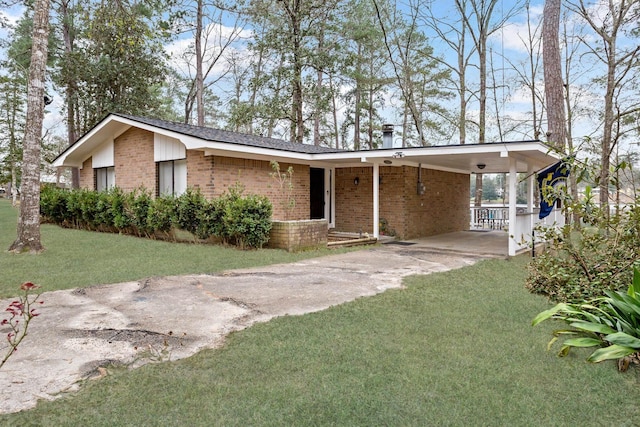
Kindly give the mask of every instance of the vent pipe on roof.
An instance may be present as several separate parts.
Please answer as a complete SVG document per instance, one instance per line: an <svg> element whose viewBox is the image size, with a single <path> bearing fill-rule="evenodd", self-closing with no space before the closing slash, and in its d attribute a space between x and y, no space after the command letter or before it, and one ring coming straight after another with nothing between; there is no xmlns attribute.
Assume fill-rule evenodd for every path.
<svg viewBox="0 0 640 427"><path fill-rule="evenodd" d="M393 148L393 131L394 125L392 124L385 124L382 126L383 140L383 149L389 148Z"/></svg>

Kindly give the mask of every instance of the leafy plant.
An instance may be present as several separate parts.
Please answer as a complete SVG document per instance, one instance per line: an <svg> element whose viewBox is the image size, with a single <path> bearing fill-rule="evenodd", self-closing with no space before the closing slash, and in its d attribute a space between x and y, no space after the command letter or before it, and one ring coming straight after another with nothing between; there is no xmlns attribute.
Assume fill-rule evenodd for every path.
<svg viewBox="0 0 640 427"><path fill-rule="evenodd" d="M230 187L228 193L220 197L216 202L216 206L220 221L217 233L226 243L230 243L243 248L260 248L268 241L271 228L272 203L265 197L256 195L243 196L241 187Z"/></svg>
<svg viewBox="0 0 640 427"><path fill-rule="evenodd" d="M254 195L243 196L244 189L242 185L238 184L230 188L228 193L209 202L198 190L189 189L183 194L176 198L172 196L153 198L150 192L142 188L126 194L118 187L105 192L96 192L84 189L68 191L50 187L43 189L40 211L45 220L64 226L94 230L123 233L152 238L159 234L175 239L174 230L178 228L187 231L197 238L205 240L212 236L221 237L224 242L236 245L242 248L260 248L268 241L271 225L272 205L266 197Z"/></svg>
<svg viewBox="0 0 640 427"><path fill-rule="evenodd" d="M582 227L572 230L569 224L560 229L552 228L536 228L536 235L546 241L547 249L535 257L530 264L526 286L533 293L544 295L552 301L576 303L602 296L609 290L624 290L631 281L634 267L640 267L640 205L636 202L629 205L616 215L608 216L593 201L593 197L588 188L584 200L569 204L570 210L579 212L582 222Z"/></svg>
<svg viewBox="0 0 640 427"><path fill-rule="evenodd" d="M126 205L126 211L129 218L129 222L135 235L150 237L153 231L149 226L148 218L150 206L152 205L153 200L149 191L143 188L140 188L135 191L128 193L125 201Z"/></svg>
<svg viewBox="0 0 640 427"><path fill-rule="evenodd" d="M621 291L605 291L605 296L579 304L559 303L554 307L537 315L532 322L534 326L548 319L559 319L570 325L571 329L562 329L554 331L553 337L548 346L549 349L562 335L572 337L564 340L558 356L566 356L573 347L600 347L592 353L587 360L591 362L600 362L605 360L616 359L620 360L619 367L625 370L630 360L639 360L640 344L640 272L636 267L633 274L633 281L626 293Z"/></svg>
<svg viewBox="0 0 640 427"><path fill-rule="evenodd" d="M7 346L2 348L4 355L0 361L0 368L4 365L11 356L17 351L19 346L27 335L28 329L31 321L40 314L33 307L36 303L42 304L39 293L33 294L39 286L29 282L24 282L20 288L23 293L18 299L11 302L5 311L9 314L9 317L2 320L0 325L9 327L9 331L6 336Z"/></svg>
<svg viewBox="0 0 640 427"><path fill-rule="evenodd" d="M175 197L170 195L168 196L159 197L152 201L148 209L147 224L150 230L157 232L168 234L172 231L175 214L176 202Z"/></svg>
<svg viewBox="0 0 640 427"><path fill-rule="evenodd" d="M207 203L206 199L204 197L199 191L188 188L184 193L175 199L175 226L192 234L197 236L199 224L198 217L199 214Z"/></svg>

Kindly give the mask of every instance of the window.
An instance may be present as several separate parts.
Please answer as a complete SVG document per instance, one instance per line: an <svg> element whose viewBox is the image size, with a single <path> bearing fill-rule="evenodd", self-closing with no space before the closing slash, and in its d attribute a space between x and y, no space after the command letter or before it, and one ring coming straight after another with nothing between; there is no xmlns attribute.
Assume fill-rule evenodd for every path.
<svg viewBox="0 0 640 427"><path fill-rule="evenodd" d="M114 167L103 167L94 169L95 179L95 190L100 191L105 191L115 187L115 172Z"/></svg>
<svg viewBox="0 0 640 427"><path fill-rule="evenodd" d="M187 187L187 174L186 159L174 160L158 162L157 164L158 178L158 195L160 196L171 195L178 196L184 193Z"/></svg>

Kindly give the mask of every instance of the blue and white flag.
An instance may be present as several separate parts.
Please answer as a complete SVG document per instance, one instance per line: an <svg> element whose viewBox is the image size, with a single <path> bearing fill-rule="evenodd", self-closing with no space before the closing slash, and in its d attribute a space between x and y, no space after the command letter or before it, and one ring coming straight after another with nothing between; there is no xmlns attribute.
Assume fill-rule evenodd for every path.
<svg viewBox="0 0 640 427"><path fill-rule="evenodd" d="M553 209L554 204L556 200L555 192L552 190L556 185L565 183L570 173L570 169L569 158L566 158L537 174L537 178L540 192L540 206L539 219L542 219L549 215Z"/></svg>

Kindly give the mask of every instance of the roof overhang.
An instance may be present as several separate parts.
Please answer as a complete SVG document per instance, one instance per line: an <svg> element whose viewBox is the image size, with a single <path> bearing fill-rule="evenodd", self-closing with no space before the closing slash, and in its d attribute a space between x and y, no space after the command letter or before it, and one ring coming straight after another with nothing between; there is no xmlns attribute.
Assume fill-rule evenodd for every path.
<svg viewBox="0 0 640 427"><path fill-rule="evenodd" d="M324 153L306 153L206 140L150 125L113 114L107 117L58 156L53 162L53 166L81 167L97 148L109 140L113 140L133 126L180 140L189 150L201 150L207 155L213 155L260 160L273 160L322 167L348 167L378 164L382 166L419 166L438 170L469 174L474 173L501 173L509 171L512 158L516 163L517 172L527 172L533 170L539 170L557 161L559 157L540 141L531 141L401 148L357 151L340 151Z"/></svg>
<svg viewBox="0 0 640 427"><path fill-rule="evenodd" d="M338 165L344 163L357 161L361 164L372 164L377 163L383 166L421 165L426 168L459 173L504 173L510 170L511 160L515 161L517 172L525 172L541 169L557 161L559 156L540 141L523 141L517 142L474 144L421 147L399 148L342 153L336 153L317 155L317 160L321 157Z"/></svg>

